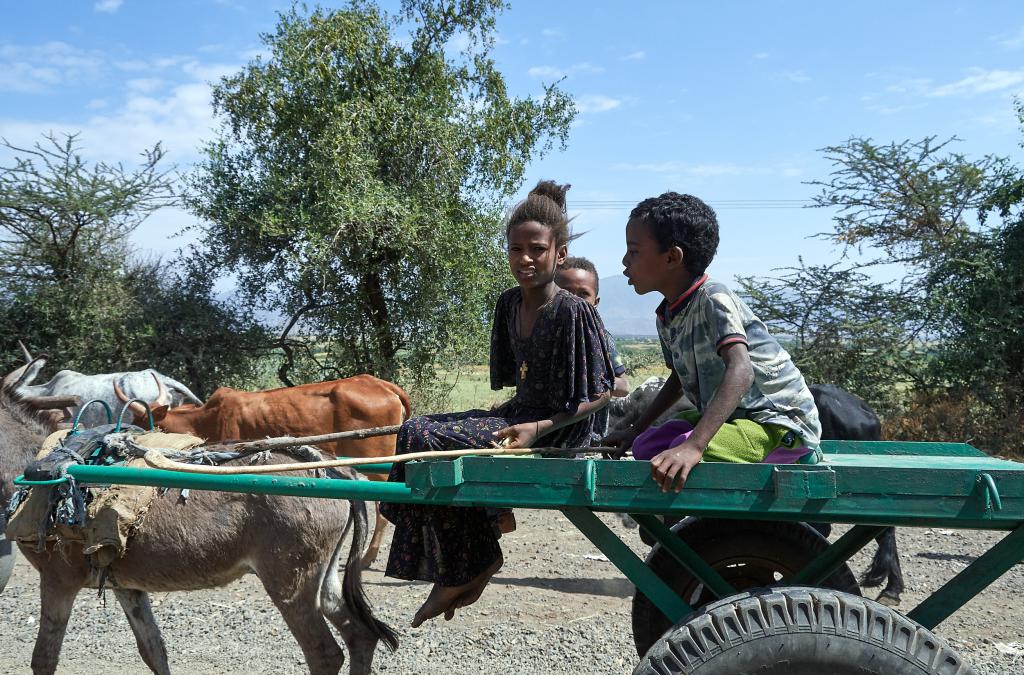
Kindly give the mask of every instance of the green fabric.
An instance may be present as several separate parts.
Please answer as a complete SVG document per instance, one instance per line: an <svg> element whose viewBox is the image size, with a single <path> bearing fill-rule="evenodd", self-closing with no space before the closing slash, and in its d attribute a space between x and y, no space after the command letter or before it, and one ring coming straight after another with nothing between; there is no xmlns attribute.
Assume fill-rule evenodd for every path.
<svg viewBox="0 0 1024 675"><path fill-rule="evenodd" d="M748 419L741 418L725 422L713 437L703 455L703 461L750 463L760 463L775 449L783 445L782 439L790 429L774 424L761 424ZM675 417L695 425L700 420L701 414L696 410L686 410ZM801 443L802 439L794 434L794 441L786 447L795 447L795 443Z"/></svg>

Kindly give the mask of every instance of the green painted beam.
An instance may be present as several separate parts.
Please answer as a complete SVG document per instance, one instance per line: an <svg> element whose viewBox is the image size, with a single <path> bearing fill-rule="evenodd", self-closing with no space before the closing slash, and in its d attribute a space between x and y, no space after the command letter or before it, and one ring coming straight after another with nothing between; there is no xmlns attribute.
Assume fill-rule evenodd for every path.
<svg viewBox="0 0 1024 675"><path fill-rule="evenodd" d="M79 465L68 466L68 473L82 483L95 484L127 484L200 490L245 492L263 494L355 499L404 503L423 503L423 497L415 495L405 484L367 481L276 475L229 475L197 474L147 468Z"/></svg>
<svg viewBox="0 0 1024 675"><path fill-rule="evenodd" d="M617 536L591 511L585 508L564 508L563 513L628 579L658 607L673 624L677 623L683 618L693 612L692 608L684 601Z"/></svg>
<svg viewBox="0 0 1024 675"><path fill-rule="evenodd" d="M1024 559L1024 525L1010 533L908 613L908 617L927 628L932 629L986 588L1014 565Z"/></svg>
<svg viewBox="0 0 1024 675"><path fill-rule="evenodd" d="M783 585L802 585L819 586L855 554L887 528L884 526L870 526L858 525L849 530L820 554L805 567L790 578L781 580Z"/></svg>
<svg viewBox="0 0 1024 675"><path fill-rule="evenodd" d="M630 514L640 527L647 531L681 565L698 579L719 599L732 595L738 592L715 570L702 559L696 552L665 525L660 518L647 514Z"/></svg>

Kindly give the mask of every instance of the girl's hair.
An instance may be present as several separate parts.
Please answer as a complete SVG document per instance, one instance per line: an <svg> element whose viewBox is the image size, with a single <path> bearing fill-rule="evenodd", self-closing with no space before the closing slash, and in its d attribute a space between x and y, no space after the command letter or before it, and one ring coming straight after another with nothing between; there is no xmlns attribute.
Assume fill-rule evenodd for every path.
<svg viewBox="0 0 1024 675"><path fill-rule="evenodd" d="M518 203L509 215L506 226L506 238L513 227L525 222L534 221L549 228L552 232L557 246L565 244L575 238L570 232L566 206L566 192L571 188L570 184L560 185L550 180L538 182L525 199Z"/></svg>

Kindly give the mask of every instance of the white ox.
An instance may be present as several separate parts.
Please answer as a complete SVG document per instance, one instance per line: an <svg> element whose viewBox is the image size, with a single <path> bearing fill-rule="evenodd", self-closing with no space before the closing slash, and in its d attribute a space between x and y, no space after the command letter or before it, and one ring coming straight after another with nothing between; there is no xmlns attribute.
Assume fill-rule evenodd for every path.
<svg viewBox="0 0 1024 675"><path fill-rule="evenodd" d="M21 344L26 363L5 377L1 386L5 389L9 388L17 395L23 397L56 397L79 396L83 405L92 399L104 400L110 407L115 419L123 404L116 396L114 389L115 382L129 398L139 398L148 402L156 399L160 392L157 382L162 383L170 397L171 408L186 403L204 404L185 384L151 369L129 372L122 372L88 375L69 370L61 370L45 384L32 384L46 363L46 357L32 358L27 349ZM87 427L106 423L106 414L101 405L93 404L87 408L79 424ZM73 406L65 409L67 420L73 420L81 406ZM132 415L126 414L126 422L131 423Z"/></svg>
<svg viewBox="0 0 1024 675"><path fill-rule="evenodd" d="M609 415L609 431L623 429L634 423L647 408L654 399L665 382L664 378L654 376L649 378L634 389L624 398L612 398L608 405ZM683 395L676 403L654 421L656 426L685 410L692 409L696 407Z"/></svg>

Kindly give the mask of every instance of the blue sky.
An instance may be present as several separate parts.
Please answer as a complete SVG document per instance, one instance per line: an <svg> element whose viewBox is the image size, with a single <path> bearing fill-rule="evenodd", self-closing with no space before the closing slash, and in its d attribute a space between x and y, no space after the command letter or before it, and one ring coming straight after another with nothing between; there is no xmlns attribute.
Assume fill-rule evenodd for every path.
<svg viewBox="0 0 1024 675"><path fill-rule="evenodd" d="M838 254L827 243L807 237L830 227L828 212L796 208L816 191L803 182L826 176L830 168L816 150L856 135L884 141L956 135L964 139L957 149L972 156L994 153L1022 159L1012 97L1024 93L1024 4L1017 2L700 3L668 2L603 3L598 2L515 2L499 19L495 57L513 92L528 96L560 76L581 110L566 152L551 154L529 167L527 183L543 177L573 183L570 200L577 230L587 230L571 252L593 258L603 277L621 272L622 232L630 204L668 189L697 194L718 208L723 244L710 272L726 281L738 274L764 275L798 261L829 262ZM15 144L32 144L44 131L81 131L87 158L133 162L141 150L160 139L179 169L187 169L214 125L209 105L209 82L234 71L260 51L259 33L272 30L284 2L99 0L73 2L0 0L0 134ZM165 255L186 240L169 236L193 222L184 212L169 210L156 214L135 235L140 248Z"/></svg>

